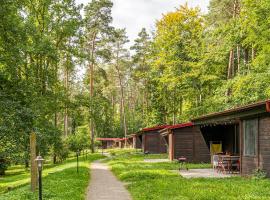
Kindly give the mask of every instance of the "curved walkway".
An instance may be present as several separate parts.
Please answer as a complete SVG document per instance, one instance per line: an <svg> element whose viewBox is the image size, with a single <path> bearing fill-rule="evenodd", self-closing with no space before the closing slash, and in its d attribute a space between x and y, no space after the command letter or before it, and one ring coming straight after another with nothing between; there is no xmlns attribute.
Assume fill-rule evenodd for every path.
<svg viewBox="0 0 270 200"><path fill-rule="evenodd" d="M131 200L131 197L129 193L124 186L123 183L118 180L117 179L110 170L107 165L98 161L96 161L91 164L91 179L89 187L88 186L87 196L86 200Z"/></svg>

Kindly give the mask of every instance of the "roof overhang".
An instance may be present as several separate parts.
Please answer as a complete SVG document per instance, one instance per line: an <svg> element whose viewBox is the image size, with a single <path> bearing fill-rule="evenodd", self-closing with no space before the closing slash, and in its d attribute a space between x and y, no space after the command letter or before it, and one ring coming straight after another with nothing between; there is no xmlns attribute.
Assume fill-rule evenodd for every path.
<svg viewBox="0 0 270 200"><path fill-rule="evenodd" d="M145 128L142 129L142 132L146 132L151 131L160 130L168 127L170 125L161 125L157 126Z"/></svg>
<svg viewBox="0 0 270 200"><path fill-rule="evenodd" d="M239 120L251 117L258 116L265 114L270 113L270 102L269 100L267 101L258 102L256 103L227 110L220 112L213 113L196 118L195 118L191 120L194 124L195 125L218 124L222 124L227 123L229 124L238 123Z"/></svg>
<svg viewBox="0 0 270 200"><path fill-rule="evenodd" d="M159 131L160 133L160 135L165 136L166 136L172 133L172 131L170 130L185 128L185 127L189 127L193 126L193 123L192 122L188 122L186 123L177 124L169 126L168 126L165 128Z"/></svg>
<svg viewBox="0 0 270 200"><path fill-rule="evenodd" d="M97 141L120 141L123 139L121 138L96 138Z"/></svg>

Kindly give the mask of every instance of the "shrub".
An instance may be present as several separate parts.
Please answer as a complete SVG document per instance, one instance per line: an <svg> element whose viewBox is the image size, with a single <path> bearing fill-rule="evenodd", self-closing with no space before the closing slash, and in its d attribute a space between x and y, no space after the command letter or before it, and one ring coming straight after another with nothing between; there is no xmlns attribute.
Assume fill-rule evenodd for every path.
<svg viewBox="0 0 270 200"><path fill-rule="evenodd" d="M5 171L7 170L8 166L8 161L3 158L0 158L0 176L5 175Z"/></svg>
<svg viewBox="0 0 270 200"><path fill-rule="evenodd" d="M264 179L266 178L267 174L265 171L259 168L255 170L254 169L252 176L252 178L257 180Z"/></svg>
<svg viewBox="0 0 270 200"><path fill-rule="evenodd" d="M74 152L81 151L88 148L89 146L89 136L87 130L87 126L80 126L82 127L78 127L74 135L71 135L68 137L66 142L67 142L69 150L73 151Z"/></svg>

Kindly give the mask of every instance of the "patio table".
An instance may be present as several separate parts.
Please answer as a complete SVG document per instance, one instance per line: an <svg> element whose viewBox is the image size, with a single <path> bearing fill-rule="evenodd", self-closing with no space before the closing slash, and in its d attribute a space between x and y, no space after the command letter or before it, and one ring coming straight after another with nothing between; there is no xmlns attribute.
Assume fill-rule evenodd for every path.
<svg viewBox="0 0 270 200"><path fill-rule="evenodd" d="M221 168L221 171L226 172L232 173L234 168L238 169L235 171L239 171L240 165L239 167L239 162L240 156L221 155L218 157L220 158L219 161L219 168Z"/></svg>

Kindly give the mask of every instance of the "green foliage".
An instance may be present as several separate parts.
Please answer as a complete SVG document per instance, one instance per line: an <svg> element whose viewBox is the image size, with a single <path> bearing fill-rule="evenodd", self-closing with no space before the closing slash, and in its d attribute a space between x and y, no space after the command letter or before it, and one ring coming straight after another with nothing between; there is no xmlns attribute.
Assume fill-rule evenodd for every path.
<svg viewBox="0 0 270 200"><path fill-rule="evenodd" d="M81 7L76 5L74 0L48 1L49 0L35 1L10 1L6 0L1 3L0 9L1 11L0 40L0 52L1 56L0 61L0 129L1 133L0 144L0 155L7 159L12 163L25 163L26 167L28 166L29 154L29 136L31 132L37 133L38 150L43 156L47 155L49 150L59 148L62 146L61 129L57 122L57 115L62 111L61 107L67 102L63 99L68 98L58 75L62 72L63 63L67 63L68 55L72 55L74 61L77 55L76 50L78 46L77 40L81 23L80 11Z"/></svg>
<svg viewBox="0 0 270 200"><path fill-rule="evenodd" d="M267 177L267 173L263 170L258 168L259 169L254 170L253 174L252 175L252 179L258 180L265 179Z"/></svg>
<svg viewBox="0 0 270 200"><path fill-rule="evenodd" d="M7 170L8 166L8 162L5 157L3 158L4 157L1 158L0 156L0 176L5 175L5 171Z"/></svg>
<svg viewBox="0 0 270 200"><path fill-rule="evenodd" d="M138 61L144 60L146 68L146 73L138 73L134 80L138 83L143 82L147 78L142 87L141 91L147 91L147 116L142 115L144 120L142 124L145 126L176 123L187 121L194 117L211 112L219 111L233 107L262 100L269 99L269 82L267 78L269 74L269 37L266 18L269 8L269 2L264 0L259 2L247 1L211 0L209 8L209 12L206 16L202 16L198 8L190 8L186 5L164 15L162 19L157 22L156 29L151 45L147 47L148 51L143 48L143 38L147 37L143 30L135 43L134 66L138 66ZM141 51L150 52L143 57Z"/></svg>
<svg viewBox="0 0 270 200"><path fill-rule="evenodd" d="M68 146L70 150L74 152L81 151L85 149L89 148L89 130L88 126L81 126L83 127L78 127L77 130L74 135L72 135L68 136L67 141Z"/></svg>

